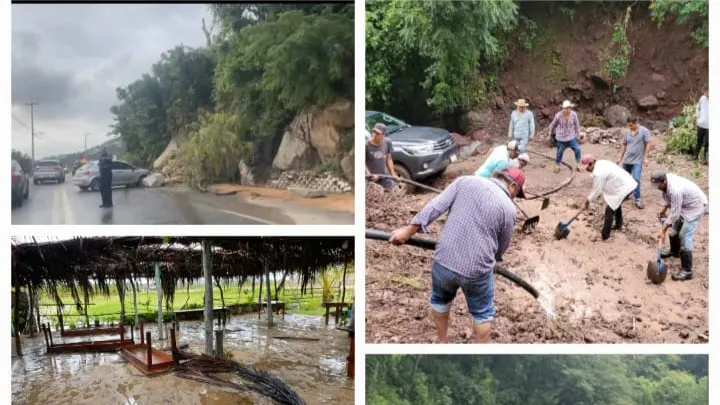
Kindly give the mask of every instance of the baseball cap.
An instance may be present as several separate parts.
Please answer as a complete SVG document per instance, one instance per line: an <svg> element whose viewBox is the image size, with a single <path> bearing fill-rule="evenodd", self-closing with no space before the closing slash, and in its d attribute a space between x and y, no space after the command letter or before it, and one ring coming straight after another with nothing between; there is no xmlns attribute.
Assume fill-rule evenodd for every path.
<svg viewBox="0 0 720 405"><path fill-rule="evenodd" d="M387 134L386 133L386 127L384 124L380 123L376 123L373 128L372 130L373 132L377 132L383 135Z"/></svg>
<svg viewBox="0 0 720 405"><path fill-rule="evenodd" d="M581 159L579 166L583 170L587 168L587 166L596 161L596 159L593 155L589 154L585 154Z"/></svg>
<svg viewBox="0 0 720 405"><path fill-rule="evenodd" d="M667 176L665 172L661 171L654 171L651 175L651 182L654 183L660 183L666 180Z"/></svg>
<svg viewBox="0 0 720 405"><path fill-rule="evenodd" d="M524 199L525 197L524 190L525 176L523 171L518 168L511 167L501 172L511 180L518 185L519 189L517 195L520 198Z"/></svg>

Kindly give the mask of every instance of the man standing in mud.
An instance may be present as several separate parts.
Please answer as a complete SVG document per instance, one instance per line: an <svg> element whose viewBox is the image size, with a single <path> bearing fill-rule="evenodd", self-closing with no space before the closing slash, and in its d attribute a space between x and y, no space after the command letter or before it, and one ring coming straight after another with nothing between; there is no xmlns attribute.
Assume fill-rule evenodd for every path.
<svg viewBox="0 0 720 405"><path fill-rule="evenodd" d="M580 168L592 172L593 180L593 188L590 194L584 203L584 209L588 209L591 202L595 200L602 195L607 205L605 210L604 219L604 224L601 235L603 241L608 240L612 229L619 230L623 227L622 205L629 197L638 184L629 173L625 171L613 162L606 160L596 160L593 155L586 155L581 158Z"/></svg>
<svg viewBox="0 0 720 405"><path fill-rule="evenodd" d="M493 272L495 264L500 261L510 244L516 219L516 210L512 200L517 196L524 199L523 187L524 178L520 169L510 169L502 172L495 172L491 179L475 176L462 176L451 183L443 192L428 203L411 221L409 225L394 232L388 242L398 245L404 243L417 232L427 233L429 225L445 212L449 212L446 222L438 237L432 268L432 287L430 303L440 342L448 343L448 326L450 310L458 289L462 289L473 321L476 343L489 342L491 323L495 317Z"/></svg>
<svg viewBox="0 0 720 405"><path fill-rule="evenodd" d="M535 122L533 114L527 107L529 106L525 99L520 99L515 102L517 110L513 111L510 118L508 134L508 138L517 142L520 152L527 152L528 148L529 139L533 138L535 134Z"/></svg>
<svg viewBox="0 0 720 405"><path fill-rule="evenodd" d="M699 186L692 181L674 174L658 171L651 174L651 182L656 185L658 189L662 191L666 205L658 215L659 220L665 219L658 239L660 244L663 243L668 232L670 229L670 251L662 253L662 258L679 257L681 261L681 269L672 275L672 279L678 281L692 279L692 257L694 233L700 221L707 211L708 205L708 198ZM665 218L668 209L670 209L670 214Z"/></svg>
<svg viewBox="0 0 720 405"><path fill-rule="evenodd" d="M623 140L620 159L617 161L618 165L622 164L623 169L631 173L633 177L638 184L633 194L635 206L639 209L643 209L644 205L641 201L641 178L643 167L649 165L650 139L650 131L645 127L638 124L638 119L636 116L628 117L628 130L625 134Z"/></svg>
<svg viewBox="0 0 720 405"><path fill-rule="evenodd" d="M100 173L100 188L102 203L99 207L102 208L109 208L113 207L112 196L112 159L106 149L103 148L98 164Z"/></svg>
<svg viewBox="0 0 720 405"><path fill-rule="evenodd" d="M553 120L550 125L548 130L550 134L554 134L557 146L556 157L556 165L554 172L559 174L564 153L567 148L571 148L574 152L577 170L580 171L581 150L579 144L578 139L580 131L580 125L578 115L571 109L575 106L569 100L565 100L562 105L562 110L555 115Z"/></svg>
<svg viewBox="0 0 720 405"><path fill-rule="evenodd" d="M703 90L704 90L703 94L700 98L696 107L697 142L696 143L695 158L700 159L700 154L703 148L705 152L705 164L707 164L709 156L708 154L709 142L709 88L707 84L705 84Z"/></svg>
<svg viewBox="0 0 720 405"><path fill-rule="evenodd" d="M475 173L476 176L490 178L494 172L501 172L509 167L511 161L519 157L519 149L516 141L512 140L506 145L502 145L495 147L483 164Z"/></svg>
<svg viewBox="0 0 720 405"><path fill-rule="evenodd" d="M366 143L366 175L370 180L378 183L387 191L392 191L394 184L391 178L377 176L380 175L390 175L397 178L394 168L392 158L392 144L390 140L385 137L386 131L386 127L383 123L378 123L373 126L371 138Z"/></svg>

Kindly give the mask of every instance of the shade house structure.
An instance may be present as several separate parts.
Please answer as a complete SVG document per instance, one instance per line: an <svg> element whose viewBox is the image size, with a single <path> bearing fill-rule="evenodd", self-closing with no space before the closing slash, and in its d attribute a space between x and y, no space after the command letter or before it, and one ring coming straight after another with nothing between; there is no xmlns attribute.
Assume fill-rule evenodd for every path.
<svg viewBox="0 0 720 405"><path fill-rule="evenodd" d="M341 299L345 300L345 281L347 269L354 261L354 241L352 237L82 237L66 240L39 241L32 239L12 240L12 276L13 332L16 355L22 356L22 333L40 332L45 339L47 352L56 354L66 351L119 350L127 361L147 375L170 370L182 359L192 358L197 363L197 355L182 353L174 336L185 317L197 315L204 320L205 350L200 356L208 359L222 357L223 331L226 319L238 309L225 305L222 286L242 286L255 283L266 292L262 302L247 303L260 313L265 309L268 325L273 325L274 309L285 309L284 303L277 300L277 291L283 288L287 277L297 281L300 295L306 294L323 270L329 268L343 268ZM143 322L138 319L137 295L141 285L153 280L157 290L157 324L170 323L169 333L160 325L155 338L149 331L139 331ZM120 323L108 325L91 325L87 314L94 297L106 298L115 293L120 299ZM173 307L176 289L204 284L204 308L173 311L171 320L163 322L163 312ZM56 332L43 319L38 302L39 295L51 297L55 308ZM82 327L68 328L62 317L67 308L73 308L86 319ZM171 354L151 343L171 338ZM213 287L219 287L221 307L214 307ZM126 308L126 297L132 296L132 307ZM271 283L275 285L275 300L270 293ZM218 330L213 329L216 318Z"/></svg>

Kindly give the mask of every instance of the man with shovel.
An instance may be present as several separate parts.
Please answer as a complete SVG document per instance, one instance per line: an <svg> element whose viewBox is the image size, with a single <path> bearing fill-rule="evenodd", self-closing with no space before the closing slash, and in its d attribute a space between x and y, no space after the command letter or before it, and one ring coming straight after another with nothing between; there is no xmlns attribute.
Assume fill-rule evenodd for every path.
<svg viewBox="0 0 720 405"><path fill-rule="evenodd" d="M627 200L633 191L637 187L637 183L630 174L614 163L608 160L598 160L592 155L589 154L582 157L579 167L592 173L593 179L593 188L590 194L584 203L584 210L588 209L591 202L595 200L602 194L607 205L605 210L604 219L604 225L601 235L603 241L608 240L612 229L619 230L623 227L622 206L623 202ZM613 229L613 221L615 225Z"/></svg>
<svg viewBox="0 0 720 405"><path fill-rule="evenodd" d="M494 278L493 273L496 262L501 260L511 241L516 218L516 209L512 201L516 196L524 197L523 188L524 179L519 175L520 169L493 173L492 178L473 176L462 176L450 184L443 192L428 203L411 221L409 225L394 232L388 242L398 245L402 244L418 232L428 233L428 225L449 210L448 217L438 237L432 268L432 288L430 303L440 342L448 343L447 335L450 309L458 289L462 289L474 324L475 340L479 343L488 342L492 322L495 316L494 297Z"/></svg>
<svg viewBox="0 0 720 405"><path fill-rule="evenodd" d="M377 176L380 175L386 175L390 174L393 177L397 178L392 159L392 152L393 148L392 143L386 136L386 126L381 123L377 123L372 129L372 136L366 143L365 151L366 163L366 174L370 180L379 184L387 191L393 191L394 183L391 178Z"/></svg>
<svg viewBox="0 0 720 405"><path fill-rule="evenodd" d="M693 277L692 270L692 255L694 234L700 221L707 211L708 203L708 198L699 186L692 181L674 174L658 171L651 174L651 181L662 192L666 205L658 215L659 219L665 218L659 238L659 244L663 243L668 232L670 229L670 251L664 253L660 256L664 258L673 257L679 257L681 261L681 270L671 275L672 279L677 281L684 280L689 280ZM670 208L670 214L666 219L665 215Z"/></svg>

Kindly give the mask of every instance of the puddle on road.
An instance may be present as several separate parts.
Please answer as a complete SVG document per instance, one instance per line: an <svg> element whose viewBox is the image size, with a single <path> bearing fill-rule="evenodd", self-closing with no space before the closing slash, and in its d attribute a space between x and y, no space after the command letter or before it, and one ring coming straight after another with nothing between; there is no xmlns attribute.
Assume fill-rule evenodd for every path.
<svg viewBox="0 0 720 405"><path fill-rule="evenodd" d="M146 377L115 353L45 354L45 342L41 337L23 339L23 358L12 357L12 402L31 405L60 404L134 404L193 404L208 405L233 404L271 404L269 399L247 392L240 392L176 377L172 373L154 377ZM284 320L276 316L274 328L268 329L265 318L259 321L257 316L234 316L226 325L224 348L233 352L235 361L248 363L282 378L309 404L352 404L354 399L353 380L346 378L346 359L349 348L349 340L346 332L335 330L332 323L326 328L322 317L295 315L287 315ZM204 329L201 321L182 321L177 335L178 345L188 344L191 351L199 353L204 350ZM153 346L157 348L169 346L169 340L156 341L157 331L154 325L146 325L153 335ZM276 339L273 337L291 337L317 339L312 340ZM224 376L234 381L234 376Z"/></svg>

